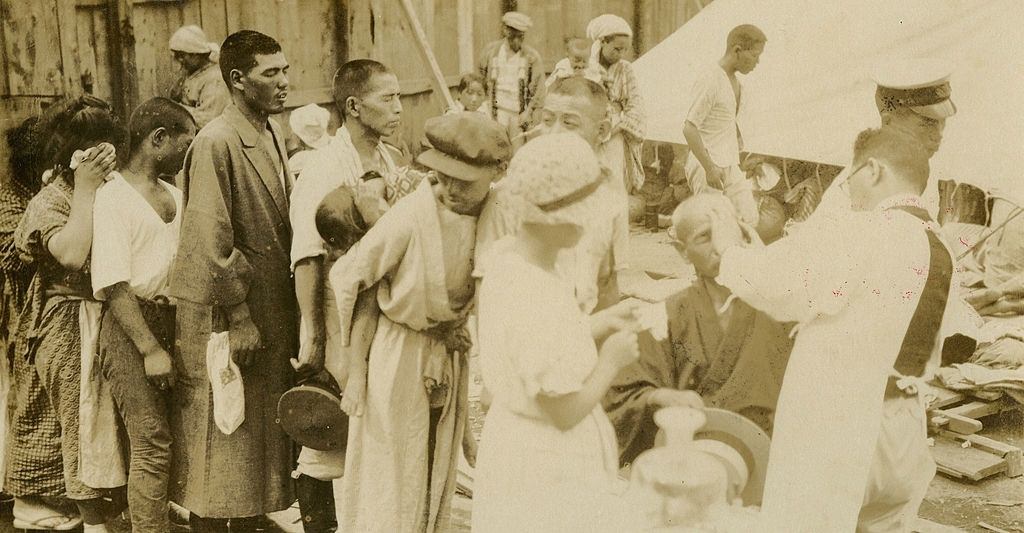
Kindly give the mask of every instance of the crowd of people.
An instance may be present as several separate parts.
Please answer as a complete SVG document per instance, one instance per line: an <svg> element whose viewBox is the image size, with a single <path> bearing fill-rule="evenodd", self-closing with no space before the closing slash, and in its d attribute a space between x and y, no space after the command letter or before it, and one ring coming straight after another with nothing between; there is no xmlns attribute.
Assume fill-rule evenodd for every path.
<svg viewBox="0 0 1024 533"><path fill-rule="evenodd" d="M666 406L719 407L743 414L774 435L762 513L766 531L905 531L935 470L925 443L924 409L915 388L955 328L953 261L919 202L945 119L953 114L946 72L925 72L913 85L879 84L880 126L857 137L851 169L839 177L814 217L766 247L756 234L757 206L738 161L743 145L736 122L742 91L736 75L754 70L769 38L755 26L741 25L724 37L725 53L699 78L683 129L692 157L687 171L695 194L675 208L670 235L698 276L690 288L667 302L668 336L657 341L640 319L642 303L621 296L617 278L629 264L627 195L642 186L643 105L626 52L633 34L628 22L612 14L595 17L546 79L541 55L522 41L533 24L525 13L505 13L503 38L482 50L478 70L461 77L456 107L424 124L426 141L414 160L387 142L402 126L401 86L387 66L367 58L348 61L334 74L333 103L343 125L328 135L329 114L317 105L292 112L301 151L289 155L284 133L271 117L284 112L289 89L287 52L272 37L247 29L232 34L218 47L193 25L176 31L169 44L186 75L170 96L146 100L122 124L106 103L88 96L59 101L10 133L11 177L0 190L4 341L12 384L4 490L15 497L16 527L104 532L110 519L128 510L133 531L165 533L171 529L170 501L186 510L192 532L259 531L266 515L299 502L305 531L448 531L460 453L475 467L473 531L603 531L615 523L614 483L620 468L654 445L653 411ZM332 383L348 421L347 443L331 450L297 445L278 420L280 396L299 383ZM478 353L488 410L479 448L468 422L469 354ZM226 331L229 357L219 360L216 340ZM880 241L902 253L883 254Z"/></svg>

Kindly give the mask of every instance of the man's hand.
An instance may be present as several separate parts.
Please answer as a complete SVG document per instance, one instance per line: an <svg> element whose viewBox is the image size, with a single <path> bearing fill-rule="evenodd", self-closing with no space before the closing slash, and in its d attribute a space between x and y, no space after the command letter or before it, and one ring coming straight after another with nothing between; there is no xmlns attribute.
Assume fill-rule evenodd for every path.
<svg viewBox="0 0 1024 533"><path fill-rule="evenodd" d="M229 343L232 360L240 367L246 367L255 362L256 352L261 349L261 337L247 310L243 312L233 312L229 320Z"/></svg>
<svg viewBox="0 0 1024 533"><path fill-rule="evenodd" d="M300 345L300 351L297 359L293 360L292 366L301 377L308 377L316 374L324 369L325 359L326 342L323 337L315 336L303 341Z"/></svg>
<svg viewBox="0 0 1024 533"><path fill-rule="evenodd" d="M707 184L712 187L719 190L724 190L725 169L712 164L707 168L705 170Z"/></svg>
<svg viewBox="0 0 1024 533"><path fill-rule="evenodd" d="M649 398L650 403L662 407L670 407L677 406L694 408L699 409L704 407L703 400L696 392L688 390L679 390L668 388L660 388L651 392Z"/></svg>
<svg viewBox="0 0 1024 533"><path fill-rule="evenodd" d="M147 379L153 386L162 391L173 387L176 381L176 377L171 358L169 354L161 348L158 348L144 355L144 368Z"/></svg>

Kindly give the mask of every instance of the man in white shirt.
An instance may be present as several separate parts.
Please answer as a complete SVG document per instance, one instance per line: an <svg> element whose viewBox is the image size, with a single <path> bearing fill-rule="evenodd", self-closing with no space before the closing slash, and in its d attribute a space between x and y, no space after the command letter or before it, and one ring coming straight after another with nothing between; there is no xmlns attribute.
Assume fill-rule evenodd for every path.
<svg viewBox="0 0 1024 533"><path fill-rule="evenodd" d="M691 188L695 194L704 192L709 188L723 192L733 203L742 220L756 226L758 219L758 207L753 198L751 184L740 167L739 153L743 146L737 120L742 98L741 85L736 77L736 73L749 74L757 65L767 39L761 30L751 25L740 25L728 34L726 53L718 62L700 75L694 85L693 100L685 122L683 132L692 157L688 159L686 171Z"/></svg>
<svg viewBox="0 0 1024 533"><path fill-rule="evenodd" d="M328 272L336 259L317 229L315 218L318 207L327 195L339 187L350 187L353 191L366 192L361 181L365 172L376 171L391 185L397 183L398 169L395 160L401 154L380 139L393 134L400 125L402 108L398 78L379 62L360 58L341 65L334 78L334 100L344 122L326 147L314 151L300 175L291 194L289 216L292 227L291 258L297 298L301 314L300 347L295 369L307 376L326 369L341 387L345 387L345 348L341 343L340 324L333 294L329 287ZM336 525L332 480L342 476L345 458L344 450L322 451L303 448L294 474L304 529L308 533L331 531ZM356 194L357 202L369 201L365 194ZM390 196L395 200L400 196L395 188ZM382 195L377 201L386 202ZM365 221L372 224L375 219Z"/></svg>
<svg viewBox="0 0 1024 533"><path fill-rule="evenodd" d="M877 532L907 531L936 470L926 442L926 418L921 394L927 374L938 365L943 340L953 328L947 304L957 296L952 285L953 257L936 232L937 226L921 207L921 197L928 179L928 151L891 128L861 132L855 147L854 169L848 182L852 211L825 219L767 247L738 245L716 230L712 236L722 258L718 281L746 302L776 318L801 323L780 395L762 510L769 531L806 532L840 531Z"/></svg>
<svg viewBox="0 0 1024 533"><path fill-rule="evenodd" d="M133 531L160 533L170 530L167 508L172 436L168 421L170 388L175 385L174 354L175 311L168 301L169 273L178 246L183 192L160 178L175 175L182 167L186 151L197 131L196 123L185 108L165 98L154 98L140 105L132 114L129 125L130 159L122 170L96 192L91 274L95 298L107 302L99 339L100 363L126 427L131 450L128 484L128 499Z"/></svg>

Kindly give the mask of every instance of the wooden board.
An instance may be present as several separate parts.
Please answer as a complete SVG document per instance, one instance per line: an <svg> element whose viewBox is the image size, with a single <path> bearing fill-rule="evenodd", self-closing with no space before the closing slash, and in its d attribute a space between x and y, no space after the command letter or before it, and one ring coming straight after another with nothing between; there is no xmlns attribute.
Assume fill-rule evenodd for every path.
<svg viewBox="0 0 1024 533"><path fill-rule="evenodd" d="M64 94L64 83L60 51L61 44L56 5L56 0L35 0L27 2L20 0L0 0L5 61L8 80L7 95L51 96Z"/></svg>
<svg viewBox="0 0 1024 533"><path fill-rule="evenodd" d="M1002 458L1006 464L1005 474L1009 477L1018 477L1024 474L1024 455L1020 448L979 435L964 435L951 431L939 429L936 436L958 443L968 442L972 448L980 450Z"/></svg>
<svg viewBox="0 0 1024 533"><path fill-rule="evenodd" d="M1006 470L1006 462L1003 458L972 447L963 448L960 444L951 440L937 438L931 450L933 458L939 471L954 478L977 481Z"/></svg>

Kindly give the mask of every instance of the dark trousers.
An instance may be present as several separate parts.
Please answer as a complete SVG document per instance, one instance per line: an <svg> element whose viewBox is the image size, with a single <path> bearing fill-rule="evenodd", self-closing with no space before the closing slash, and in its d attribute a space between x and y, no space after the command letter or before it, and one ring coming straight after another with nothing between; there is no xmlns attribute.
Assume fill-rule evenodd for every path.
<svg viewBox="0 0 1024 533"><path fill-rule="evenodd" d="M110 383L112 394L127 431L130 448L128 491L128 503L134 532L166 533L170 528L168 513L168 486L170 474L172 438L168 421L170 391L162 391L150 384L145 375L144 359L112 313L105 312L100 333L100 357L104 378ZM162 347L173 357L174 341L174 307L139 301L143 316Z"/></svg>

